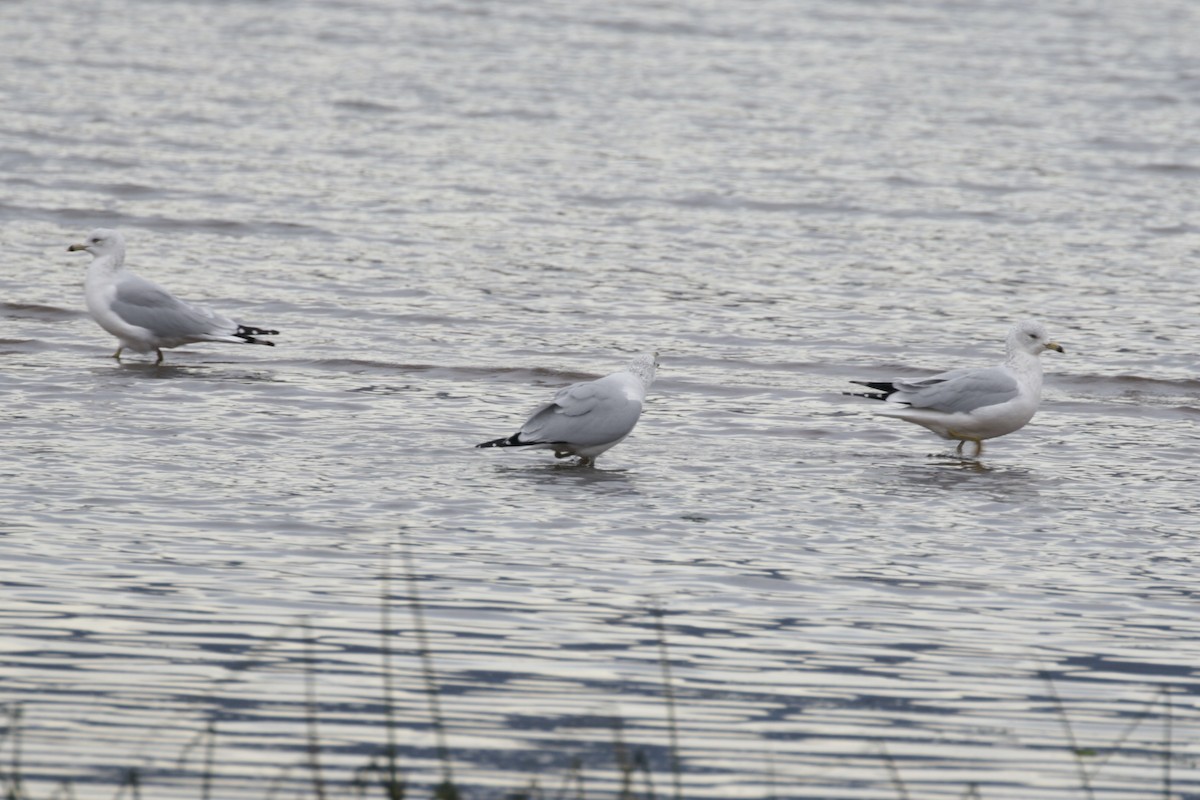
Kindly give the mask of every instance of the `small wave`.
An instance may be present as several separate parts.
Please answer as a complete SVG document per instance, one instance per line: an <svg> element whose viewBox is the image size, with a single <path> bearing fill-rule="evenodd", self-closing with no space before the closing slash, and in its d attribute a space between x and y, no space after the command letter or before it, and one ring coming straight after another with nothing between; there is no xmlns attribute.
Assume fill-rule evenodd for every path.
<svg viewBox="0 0 1200 800"><path fill-rule="evenodd" d="M1158 174L1182 177L1193 177L1200 174L1200 166L1190 164L1176 163L1146 163L1135 168L1141 171Z"/></svg>
<svg viewBox="0 0 1200 800"><path fill-rule="evenodd" d="M84 312L77 310L44 305L14 302L0 302L0 310L5 318L18 319L61 320L75 318L82 316ZM19 340L2 340L14 342Z"/></svg>
<svg viewBox="0 0 1200 800"><path fill-rule="evenodd" d="M394 105L365 100L339 100L332 103L333 107L344 110L359 112L378 113L400 113L402 109Z"/></svg>
<svg viewBox="0 0 1200 800"><path fill-rule="evenodd" d="M263 235L292 236L302 234L306 237L318 236L332 238L332 234L319 228L300 223L273 221L247 221L213 218L188 220L159 217L134 218L136 225L156 230L183 231L207 230L237 236Z"/></svg>
<svg viewBox="0 0 1200 800"><path fill-rule="evenodd" d="M1162 235L1179 235L1191 233L1197 229L1193 226L1185 223L1179 223L1168 225L1146 225L1145 230L1151 233Z"/></svg>
<svg viewBox="0 0 1200 800"><path fill-rule="evenodd" d="M493 119L491 118L537 121L555 120L559 118L557 114L550 112L537 111L519 108L510 108L508 109L491 109L483 111L463 113L463 117L471 119Z"/></svg>
<svg viewBox="0 0 1200 800"><path fill-rule="evenodd" d="M0 203L0 219L27 220L48 220L68 228L124 227L176 232L212 231L234 236L268 235L292 237L300 234L307 238L319 237L329 239L334 238L333 234L321 228L301 223L272 220L243 220L212 218L186 219L128 214L103 209L70 207L46 208ZM158 191L147 188L147 192Z"/></svg>
<svg viewBox="0 0 1200 800"><path fill-rule="evenodd" d="M1154 408L1158 412L1171 409L1195 411L1200 408L1200 379L1170 379L1152 378L1132 375L1110 376L1073 376L1055 376L1050 379L1050 386L1068 394L1069 400L1107 404L1113 408L1120 407L1137 409L1140 414Z"/></svg>

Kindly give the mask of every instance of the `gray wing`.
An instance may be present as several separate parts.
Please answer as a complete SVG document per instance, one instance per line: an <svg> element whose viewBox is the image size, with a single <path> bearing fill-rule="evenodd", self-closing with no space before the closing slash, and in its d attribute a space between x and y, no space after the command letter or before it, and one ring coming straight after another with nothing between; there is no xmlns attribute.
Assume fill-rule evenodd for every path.
<svg viewBox="0 0 1200 800"><path fill-rule="evenodd" d="M127 323L146 329L155 336L164 340L189 338L198 336L230 334L236 327L236 323L209 310L193 306L180 300L155 283L135 275L129 275L116 284L111 310Z"/></svg>
<svg viewBox="0 0 1200 800"><path fill-rule="evenodd" d="M552 400L535 411L522 428L520 435L522 439L540 442L563 442L582 446L603 444L614 441L628 434L638 421L642 406L641 402L631 398L617 386L612 386L603 379L596 381L571 385L559 391Z"/></svg>
<svg viewBox="0 0 1200 800"><path fill-rule="evenodd" d="M893 381L898 392L887 399L905 403L915 408L923 408L950 413L970 412L980 408L1009 401L1018 396L1019 386L1014 376L1004 367L999 366L986 369L965 369L948 372L922 379Z"/></svg>

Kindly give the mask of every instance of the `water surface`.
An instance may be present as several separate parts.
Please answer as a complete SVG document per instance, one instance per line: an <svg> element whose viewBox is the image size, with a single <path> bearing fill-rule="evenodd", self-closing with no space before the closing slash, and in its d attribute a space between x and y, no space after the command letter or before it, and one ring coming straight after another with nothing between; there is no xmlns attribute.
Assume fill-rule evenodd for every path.
<svg viewBox="0 0 1200 800"><path fill-rule="evenodd" d="M1200 82L1193 3L626 2L595 8L557 3L38 0L0 9L0 241L2 701L22 708L22 778L39 798L69 780L77 797L110 797L132 767L155 798L199 796L207 726L214 724L215 796L256 798L308 790L305 674L314 676L324 779L340 791L386 744L379 595L389 589L391 670L403 765L421 792L440 775L398 550L385 583L386 553L404 536L416 566L456 778L472 797L499 797L536 779L550 791L582 763L589 798L616 793L614 733L650 759L659 793L671 784L655 604L663 608L686 797L961 798L973 782L985 798L1084 797L1065 717L1098 798L1160 796L1165 750L1178 797L1200 797L1196 612L1197 296ZM927 431L871 415L868 401L841 397L849 382L999 361L1007 326L1028 315L1043 319L1068 354L1048 354L1043 408L1031 425L965 462ZM135 270L248 323L281 329L277 348L197 346L169 352L164 367L135 356L112 362L113 343L82 310L84 257L65 248L100 224L124 230ZM590 471L555 462L549 454L471 450L471 444L508 433L556 387L616 369L633 353L653 349L664 364L638 430Z"/></svg>

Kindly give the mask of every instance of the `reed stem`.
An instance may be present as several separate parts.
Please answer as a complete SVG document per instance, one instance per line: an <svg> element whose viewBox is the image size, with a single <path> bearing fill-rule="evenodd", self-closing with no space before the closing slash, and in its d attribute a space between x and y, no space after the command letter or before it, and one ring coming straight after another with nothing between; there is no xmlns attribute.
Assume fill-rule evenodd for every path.
<svg viewBox="0 0 1200 800"><path fill-rule="evenodd" d="M312 777L313 788L318 800L326 800L326 789L321 766L317 714L317 706L315 682L315 657L313 643L313 635L310 621L306 619L303 624L305 635L305 685L306 729L308 764Z"/></svg>
<svg viewBox="0 0 1200 800"><path fill-rule="evenodd" d="M384 757L384 766L386 771L385 790L389 800L402 800L405 788L399 776L398 763L397 731L394 701L395 693L390 640L392 629L390 608L392 570L392 550L390 542L385 552L380 597L380 645L384 702L386 747Z"/></svg>
<svg viewBox="0 0 1200 800"><path fill-rule="evenodd" d="M439 695L417 579L407 539L402 539L401 553L409 592L409 598L425 690L434 732L436 750L442 773L442 782L434 794L440 800L452 800L459 796L454 785L451 757L446 741L445 725L441 709Z"/></svg>
<svg viewBox="0 0 1200 800"><path fill-rule="evenodd" d="M675 695L672 679L662 607L656 601L652 610L655 617L659 652L659 659L662 676L664 697L667 709L669 753L675 800L682 800L682 774L679 753Z"/></svg>

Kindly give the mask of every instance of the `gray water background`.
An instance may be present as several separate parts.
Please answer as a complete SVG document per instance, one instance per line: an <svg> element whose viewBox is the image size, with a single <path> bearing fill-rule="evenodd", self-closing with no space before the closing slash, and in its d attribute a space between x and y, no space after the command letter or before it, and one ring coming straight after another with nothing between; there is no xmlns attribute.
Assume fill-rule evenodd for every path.
<svg viewBox="0 0 1200 800"><path fill-rule="evenodd" d="M1177 797L1200 797L1196 575L1200 395L1196 265L1200 242L1200 7L1188 0L621 2L22 0L0 4L0 700L21 711L24 786L43 797L69 779L76 797L109 797L131 767L155 798L198 797L205 726L215 724L216 797L296 796L307 791L304 665L313 664L326 781L339 789L383 747L379 600L387 550L406 535L421 590L456 777L474 797L498 797L531 779L553 788L579 758L592 797L615 789L613 727L651 759L660 794L670 785L654 603L664 608L687 798L953 798L976 782L983 798L1085 797L1063 718L1071 724L1097 798L1161 797L1165 751ZM1068 353L1047 355L1043 409L1027 429L991 443L980 462L954 460L945 442L839 394L850 381L997 362L1008 325L1028 315L1043 320ZM195 346L120 362L82 306L85 256L65 249L101 224L123 230L134 270L246 322L281 329L277 348ZM549 454L471 450L472 443L508 433L557 386L617 369L633 352L658 349L663 365L638 429L591 470L556 463ZM416 789L439 777L403 582L390 583L399 745Z"/></svg>

